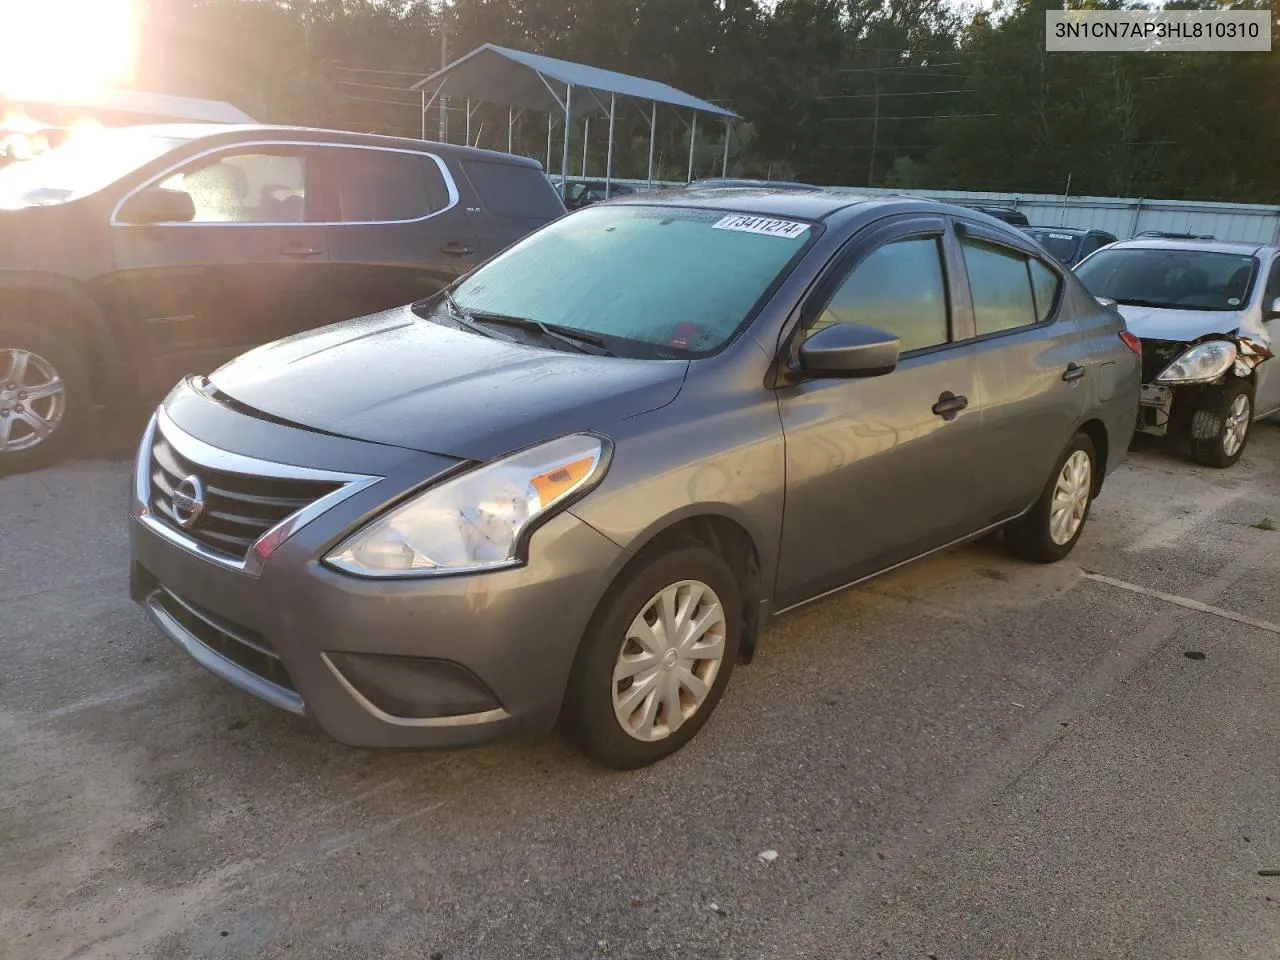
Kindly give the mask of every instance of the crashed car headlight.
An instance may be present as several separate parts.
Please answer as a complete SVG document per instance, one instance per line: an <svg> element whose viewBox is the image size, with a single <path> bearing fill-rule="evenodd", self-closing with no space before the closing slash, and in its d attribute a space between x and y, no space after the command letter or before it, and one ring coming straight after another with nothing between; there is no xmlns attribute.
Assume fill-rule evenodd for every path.
<svg viewBox="0 0 1280 960"><path fill-rule="evenodd" d="M325 557L327 564L352 574L368 577L406 577L489 570L517 564L524 536L540 521L597 485L607 470L612 444L605 438L589 434L576 434L546 442L476 468L426 490L369 523Z"/></svg>
<svg viewBox="0 0 1280 960"><path fill-rule="evenodd" d="M1224 340L1211 340L1192 346L1177 357L1156 379L1158 383L1171 384L1183 384L1213 381L1229 370L1236 361L1237 348L1234 343Z"/></svg>

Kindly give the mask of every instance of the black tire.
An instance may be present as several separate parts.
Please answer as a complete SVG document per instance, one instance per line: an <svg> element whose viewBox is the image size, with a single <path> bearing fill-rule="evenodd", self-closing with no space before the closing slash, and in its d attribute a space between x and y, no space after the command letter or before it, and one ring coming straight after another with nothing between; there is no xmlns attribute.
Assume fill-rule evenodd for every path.
<svg viewBox="0 0 1280 960"><path fill-rule="evenodd" d="M601 602L581 644L570 677L559 725L565 737L589 758L615 769L634 769L654 763L676 752L693 738L716 707L729 680L738 653L742 632L741 588L729 565L714 551L700 546L687 546L637 560L620 575ZM614 710L614 669L623 650L629 628L653 598L665 588L686 580L699 581L713 590L724 613L723 654L705 699L674 732L654 741L640 740L625 731Z"/></svg>
<svg viewBox="0 0 1280 960"><path fill-rule="evenodd" d="M1088 514L1097 485L1098 462L1095 447L1091 439L1084 433L1077 433L1061 454L1038 500L1029 513L1006 528L1006 543L1011 552L1023 559L1040 563L1052 563L1063 559L1071 552L1087 525ZM1090 491L1079 525L1072 537L1064 543L1058 543L1053 539L1051 522L1054 497L1058 482L1069 459L1079 451L1083 451L1089 457L1090 477Z"/></svg>
<svg viewBox="0 0 1280 960"><path fill-rule="evenodd" d="M5 400L4 385L12 368L12 354L8 351L21 350L34 354L53 369L63 385L65 408L56 426L45 439L13 450L0 449L0 476L31 470L50 464L63 457L83 432L91 410L85 366L78 352L62 336L47 328L22 321L0 318L0 406L9 406L8 410L0 409L0 416L13 419L15 425L10 427L12 440L27 440L33 435L29 426L17 424L17 405L21 401L10 392Z"/></svg>
<svg viewBox="0 0 1280 960"><path fill-rule="evenodd" d="M1198 464L1221 469L1234 465L1244 453L1251 435L1254 412L1254 391L1250 381L1232 376L1222 386L1204 390L1192 414L1189 427L1189 446L1191 458ZM1235 452L1228 455L1226 445L1229 417L1238 397L1244 397L1247 408L1243 425L1245 432Z"/></svg>

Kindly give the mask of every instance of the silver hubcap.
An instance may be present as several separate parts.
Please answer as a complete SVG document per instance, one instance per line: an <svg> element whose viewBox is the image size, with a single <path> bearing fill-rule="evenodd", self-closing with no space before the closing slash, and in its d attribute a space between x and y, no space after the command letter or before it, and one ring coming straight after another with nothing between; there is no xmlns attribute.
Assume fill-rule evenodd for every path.
<svg viewBox="0 0 1280 960"><path fill-rule="evenodd" d="M1054 490L1050 515L1050 535L1054 543L1061 546L1070 542L1083 524L1090 498L1092 478L1092 461L1084 450L1077 450L1068 457L1060 473Z"/></svg>
<svg viewBox="0 0 1280 960"><path fill-rule="evenodd" d="M1239 394L1233 399L1225 419L1222 441L1224 453L1229 457L1235 456L1243 446L1251 420L1251 406L1247 394Z"/></svg>
<svg viewBox="0 0 1280 960"><path fill-rule="evenodd" d="M64 386L54 366L39 355L24 349L0 349L0 454L19 451L36 446L48 438L59 425L65 413L66 401Z"/></svg>
<svg viewBox="0 0 1280 960"><path fill-rule="evenodd" d="M678 730L702 706L710 692L724 656L726 624L723 608L713 589L700 581L684 580L668 586L649 600L632 622L620 650L613 674L613 702L615 715L623 730L635 739L648 742L662 740Z"/></svg>

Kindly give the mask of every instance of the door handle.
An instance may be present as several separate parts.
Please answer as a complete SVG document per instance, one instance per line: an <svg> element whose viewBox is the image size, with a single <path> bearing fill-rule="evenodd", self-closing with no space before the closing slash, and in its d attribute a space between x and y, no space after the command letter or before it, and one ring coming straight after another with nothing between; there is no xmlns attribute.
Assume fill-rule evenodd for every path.
<svg viewBox="0 0 1280 960"><path fill-rule="evenodd" d="M440 248L442 253L452 256L466 256L474 253L474 248L463 243L454 241L445 244Z"/></svg>
<svg viewBox="0 0 1280 960"><path fill-rule="evenodd" d="M1072 362L1067 366L1062 375L1062 379L1066 382L1071 383L1079 380L1086 375L1086 368L1079 364Z"/></svg>
<svg viewBox="0 0 1280 960"><path fill-rule="evenodd" d="M287 243L281 247L279 252L284 256L307 258L321 255L323 250L314 248L300 243Z"/></svg>
<svg viewBox="0 0 1280 960"><path fill-rule="evenodd" d="M947 390L940 395L939 399L931 408L933 413L940 416L949 421L955 418L958 413L967 407L968 401L966 397L956 395Z"/></svg>

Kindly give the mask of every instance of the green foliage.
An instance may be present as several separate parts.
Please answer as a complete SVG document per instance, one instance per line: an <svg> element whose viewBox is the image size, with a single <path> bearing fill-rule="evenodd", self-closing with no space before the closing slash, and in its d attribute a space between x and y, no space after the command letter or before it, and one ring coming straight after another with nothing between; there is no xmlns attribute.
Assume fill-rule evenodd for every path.
<svg viewBox="0 0 1280 960"><path fill-rule="evenodd" d="M962 15L951 0L353 0L152 0L145 15L140 87L230 100L261 119L415 136L423 129L419 97L407 87L440 65L442 27L451 59L490 41L653 78L731 106L747 120L730 139L730 175L792 175L812 182L1059 193L1119 195L1280 203L1280 54L1049 54L1044 51L1044 14L1061 0L998 0L992 9ZM647 169L649 128L643 113L621 103L615 133L614 170L617 176L644 177ZM688 168L688 117L660 107L655 160L662 176L683 179ZM704 117L699 124L694 175L719 174L724 157L724 127ZM507 149L506 108L485 105L472 114L472 143ZM517 152L547 160L546 119L530 115L519 119L512 145ZM588 172L604 174L607 123L595 120L586 146ZM461 142L466 121L457 103L450 112L449 140ZM570 145L574 173L583 165L583 127L577 124ZM1132 6L1131 0L1075 0L1071 5L1106 10ZM552 169L560 167L559 128L553 136ZM437 135L438 114L433 110L425 125L429 138ZM1178 0L1177 6L1217 6L1212 0ZM1266 9L1260 0L1243 0L1234 7Z"/></svg>

